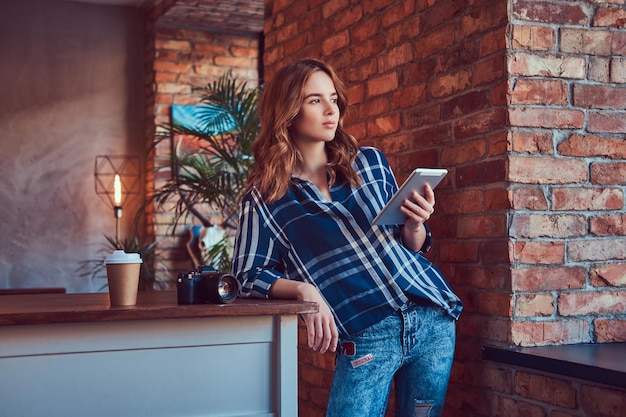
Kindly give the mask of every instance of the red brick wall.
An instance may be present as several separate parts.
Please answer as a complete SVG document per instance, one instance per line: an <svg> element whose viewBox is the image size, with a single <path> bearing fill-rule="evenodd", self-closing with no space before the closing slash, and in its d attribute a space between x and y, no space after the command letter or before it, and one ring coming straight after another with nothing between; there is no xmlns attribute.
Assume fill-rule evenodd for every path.
<svg viewBox="0 0 626 417"><path fill-rule="evenodd" d="M510 57L510 141L509 176L513 209L510 220L513 306L511 342L526 345L626 341L625 303L626 299L626 246L624 218L624 181L626 170L626 148L624 140L626 99L625 76L626 35L623 9L594 2L572 2L565 4L518 2L513 5Z"/></svg>
<svg viewBox="0 0 626 417"><path fill-rule="evenodd" d="M268 81L279 65L304 56L321 57L334 66L348 85L351 104L348 128L364 144L380 147L389 158L400 181L414 166L443 166L451 173L437 191L437 216L430 222L437 242L431 257L442 268L467 307L458 323L458 345L445 416L617 416L622 414L625 393L565 378L484 362L479 351L483 344L539 345L626 340L626 258L624 180L626 171L625 122L626 35L622 2L580 1L558 2L532 1L399 1L347 0L334 2L266 0L264 65ZM333 366L332 355L318 355L300 346L300 416L323 417Z"/></svg>
<svg viewBox="0 0 626 417"><path fill-rule="evenodd" d="M264 65L267 80L281 64L304 56L322 57L334 66L348 85L351 104L348 127L362 144L380 147L388 156L400 181L415 166L443 166L451 172L437 191L437 216L430 222L437 241L431 257L442 269L467 306L458 324L458 344L446 412L446 417L527 416L574 417L623 415L625 392L553 375L482 361L479 348L488 343L529 345L626 341L626 234L624 201L626 109L626 18L621 1L479 1L322 0L266 0ZM148 28L148 50L153 52L147 67L148 116L158 123L168 122L170 104L195 102L188 86L210 81L227 68L256 68L257 39L193 31ZM300 333L300 416L323 416L332 374L333 356L316 354L308 350ZM166 237L167 214L155 212L150 230L162 239L168 265L174 270L188 268L179 237ZM167 161L169 149L166 145L156 153L156 167ZM167 12L169 1L163 1L154 19ZM153 137L154 125L148 127L148 138Z"/></svg>

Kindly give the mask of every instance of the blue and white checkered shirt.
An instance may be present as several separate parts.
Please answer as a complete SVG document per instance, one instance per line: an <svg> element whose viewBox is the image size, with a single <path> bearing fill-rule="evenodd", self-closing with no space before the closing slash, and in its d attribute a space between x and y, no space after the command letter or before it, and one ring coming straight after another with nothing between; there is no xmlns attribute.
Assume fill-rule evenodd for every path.
<svg viewBox="0 0 626 417"><path fill-rule="evenodd" d="M267 298L270 287L279 277L308 282L316 287L333 312L340 334L347 335L355 334L380 321L405 305L409 297L430 300L457 319L461 311L462 304L438 269L421 254L430 248L430 233L421 251L415 252L403 247L400 226L371 226L372 220L398 188L397 183L386 159L379 150L369 147L361 147L354 165L363 180L361 185L355 188L345 183L333 185L330 190L332 202L327 201L311 182L293 178L287 194L272 204L265 204L258 190L254 187L244 196L233 258L233 274L242 282L242 296Z"/></svg>

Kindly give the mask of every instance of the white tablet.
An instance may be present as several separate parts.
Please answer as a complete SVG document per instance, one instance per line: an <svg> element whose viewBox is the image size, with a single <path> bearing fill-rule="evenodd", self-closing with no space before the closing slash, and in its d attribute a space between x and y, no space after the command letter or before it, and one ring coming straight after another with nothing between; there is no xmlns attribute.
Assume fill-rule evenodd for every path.
<svg viewBox="0 0 626 417"><path fill-rule="evenodd" d="M400 209L401 204L409 195L414 190L418 191L423 196L425 184L429 184L433 190L438 185L448 172L447 169L438 169L416 168L410 175L377 216L373 219L372 224L381 225L392 225L403 224L405 220L405 215Z"/></svg>

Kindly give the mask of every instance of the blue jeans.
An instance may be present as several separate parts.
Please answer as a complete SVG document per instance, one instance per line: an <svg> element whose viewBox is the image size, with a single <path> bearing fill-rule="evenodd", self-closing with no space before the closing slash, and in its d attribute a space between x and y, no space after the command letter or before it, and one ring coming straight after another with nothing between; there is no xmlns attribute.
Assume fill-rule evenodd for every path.
<svg viewBox="0 0 626 417"><path fill-rule="evenodd" d="M442 414L455 347L455 320L438 307L409 303L406 307L355 336L340 339L336 359L336 365L326 417L384 417L392 382L395 381L396 403L396 417L438 417Z"/></svg>

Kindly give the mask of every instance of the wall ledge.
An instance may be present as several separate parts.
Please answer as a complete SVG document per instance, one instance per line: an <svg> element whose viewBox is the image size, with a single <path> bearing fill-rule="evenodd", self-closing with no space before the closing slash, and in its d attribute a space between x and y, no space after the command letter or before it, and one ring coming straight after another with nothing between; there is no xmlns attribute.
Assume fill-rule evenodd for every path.
<svg viewBox="0 0 626 417"><path fill-rule="evenodd" d="M626 343L597 343L595 344L577 344L553 346L528 347L506 346L483 346L482 351L483 359L552 373L607 385L626 390Z"/></svg>

